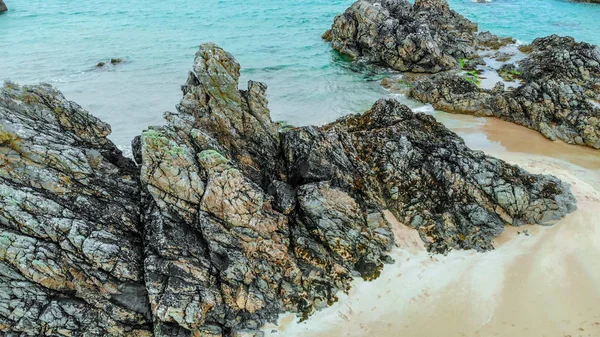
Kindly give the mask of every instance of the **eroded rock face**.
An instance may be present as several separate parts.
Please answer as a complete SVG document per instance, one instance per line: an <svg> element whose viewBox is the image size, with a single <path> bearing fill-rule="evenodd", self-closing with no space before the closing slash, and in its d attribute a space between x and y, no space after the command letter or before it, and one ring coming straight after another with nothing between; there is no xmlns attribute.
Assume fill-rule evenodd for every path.
<svg viewBox="0 0 600 337"><path fill-rule="evenodd" d="M21 87L8 82L0 91L0 331L11 336L83 336L152 336L147 296L143 280L141 230L139 220L139 185L135 165L123 156L106 137L110 132L110 127L89 114L76 104L68 101L57 91L46 85Z"/></svg>
<svg viewBox="0 0 600 337"><path fill-rule="evenodd" d="M330 172L325 178L343 189L348 190L366 205L390 209L399 220L419 230L430 251L445 252L451 249L468 249L487 250L492 248L491 239L501 233L505 224L520 225L527 223L551 223L574 209L574 200L563 183L552 177L531 175L520 169L466 147L462 139L428 115L414 113L408 108L393 100L381 100L369 111L362 115L348 116L318 130L311 128L296 129L284 134L284 148L290 163L307 167L309 172Z"/></svg>
<svg viewBox="0 0 600 337"><path fill-rule="evenodd" d="M553 140L560 139L568 143L600 148L600 48L586 43L577 43L573 38L554 36L536 39L531 45L531 53L517 64L524 84L515 90L507 91L500 84L493 90L481 89L458 74L440 74L418 81L410 92L411 96L423 102L430 103L436 108L444 111L498 117L541 132L546 137Z"/></svg>
<svg viewBox="0 0 600 337"><path fill-rule="evenodd" d="M141 167L141 180L147 191L144 221L146 228L146 279L157 336L209 334L228 335L236 331L255 330L284 310L307 314L334 301L336 292L346 288L352 276L374 277L382 267L392 240L388 222L382 221L368 227L369 219L361 205L345 192L320 181L309 184L292 184L288 181L280 146L280 136L270 118L265 96L266 84L249 81L248 90L238 90L239 65L232 56L213 44L205 44L197 54L193 71L183 89L184 95L176 113L167 113L168 125L153 128L143 133L137 146Z"/></svg>
<svg viewBox="0 0 600 337"><path fill-rule="evenodd" d="M497 48L512 41L501 39L489 33L477 34L477 25L449 8L446 0L416 0L413 6L406 0L359 0L343 13L335 18L332 28L322 36L330 41L333 48L344 54L384 65L396 70L423 73L435 73L457 67L459 59L468 59L476 57L476 48Z"/></svg>
<svg viewBox="0 0 600 337"><path fill-rule="evenodd" d="M505 224L552 223L574 208L574 200L567 187L555 178L531 175L518 168L467 148L459 137L428 116L414 113L395 101L380 101L365 115L350 116L323 127L301 127L279 134L269 117L264 84L250 82L248 91L238 90L239 66L232 56L213 44L200 47L193 71L183 89L184 97L176 113L166 113L167 125L146 130L137 143L137 157L141 163L141 180L147 192L144 221L146 228L146 279L157 336L230 335L254 330L284 310L307 314L334 301L336 292L347 287L352 276L377 277L384 263L390 260L385 253L393 244L392 231L381 211L389 209L400 219L418 230L433 252L445 252L451 249L492 249L491 240L501 232Z"/></svg>
<svg viewBox="0 0 600 337"><path fill-rule="evenodd" d="M133 142L136 166L122 155L107 138L110 128L48 86L21 87L8 83L0 93L0 331L8 336L154 336L158 337L237 336L261 336L260 327L286 310L307 315L336 301L336 292L347 289L353 277L375 278L390 259L386 253L393 245L392 229L382 212L389 209L398 219L418 230L432 252L446 252L452 249L492 249L491 241L508 224L553 223L576 206L567 186L554 177L531 175L521 169L467 148L459 137L425 114L416 114L395 100L380 100L367 113L348 116L323 127L310 126L279 132L269 116L264 83L250 82L247 90L238 90L239 65L231 55L214 44L201 45L176 113L165 113L166 125L151 127Z"/></svg>

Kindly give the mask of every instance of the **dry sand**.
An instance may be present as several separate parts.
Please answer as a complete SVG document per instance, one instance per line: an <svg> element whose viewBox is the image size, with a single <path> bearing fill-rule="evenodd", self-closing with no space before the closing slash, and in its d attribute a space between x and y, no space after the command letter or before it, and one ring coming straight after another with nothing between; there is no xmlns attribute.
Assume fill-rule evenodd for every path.
<svg viewBox="0 0 600 337"><path fill-rule="evenodd" d="M496 241L496 250L486 253L467 251L455 251L445 256L428 254L415 231L396 222L395 229L398 245L392 254L397 263L385 267L380 278L372 282L356 281L348 295L340 294L339 302L299 324L293 315L283 315L278 326L270 326L265 329L267 336L290 337L335 337L342 336L365 337L435 337L482 336L531 337L600 336L600 151L548 141L535 132L515 125L497 120L461 116L453 117L435 115L465 138L468 145L518 165L533 173L552 174L571 184L578 201L578 209L553 227L527 226L516 228L510 227Z"/></svg>

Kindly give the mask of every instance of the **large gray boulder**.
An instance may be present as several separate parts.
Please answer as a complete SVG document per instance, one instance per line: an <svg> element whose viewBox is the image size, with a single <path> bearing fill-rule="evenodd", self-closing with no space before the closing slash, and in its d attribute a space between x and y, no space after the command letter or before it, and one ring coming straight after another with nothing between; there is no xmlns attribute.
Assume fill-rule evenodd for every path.
<svg viewBox="0 0 600 337"><path fill-rule="evenodd" d="M11 336L153 336L142 265L143 257L140 217L138 172L132 161L123 157L120 152L107 138L110 127L63 97L61 93L47 85L23 87L8 82L0 91L0 331Z"/></svg>

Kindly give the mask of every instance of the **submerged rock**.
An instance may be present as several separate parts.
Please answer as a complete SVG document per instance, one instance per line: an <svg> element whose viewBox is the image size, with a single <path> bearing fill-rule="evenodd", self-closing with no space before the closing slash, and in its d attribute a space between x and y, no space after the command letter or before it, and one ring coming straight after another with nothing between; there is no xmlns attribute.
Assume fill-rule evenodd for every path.
<svg viewBox="0 0 600 337"><path fill-rule="evenodd" d="M335 18L332 27L322 37L330 41L333 49L355 58L362 58L401 71L425 73L435 73L457 67L460 59L468 59L475 58L477 48L498 48L514 41L510 39L500 39L489 32L477 33L477 25L450 9L446 0L418 0L412 5L406 0L359 0L343 13Z"/></svg>
<svg viewBox="0 0 600 337"><path fill-rule="evenodd" d="M520 62L518 72L511 68L526 83L512 91L482 89L470 82L459 74L440 74L419 80L410 91L411 96L423 102L430 103L436 108L444 111L496 117L519 124L538 131L551 140L560 139L568 143L600 148L600 48L586 43L578 43L573 38L554 36L536 39L530 46L530 54Z"/></svg>
<svg viewBox="0 0 600 337"><path fill-rule="evenodd" d="M271 121L265 96L266 84L250 81L247 90L238 90L240 66L232 56L214 44L204 44L198 52L175 113L165 113L166 125L151 127L133 141L136 166L107 139L110 128L47 85L22 87L7 83L0 93L0 331L11 336L53 335L60 336L261 336L260 327L286 310L305 316L336 301L336 292L347 290L353 277L375 278L390 259L386 252L393 246L392 228L382 212L388 209L401 221L418 230L432 252L446 252L452 249L492 250L492 239L503 231L504 225L551 224L576 206L567 186L552 176L531 175L521 169L466 147L462 139L429 116L414 112L393 100L380 100L367 113L348 116L325 126L284 129Z"/></svg>
<svg viewBox="0 0 600 337"><path fill-rule="evenodd" d="M139 201L139 186L137 169L107 138L111 128L47 85L21 87L8 82L0 91L0 331L11 336L153 336L142 264L143 258Z"/></svg>
<svg viewBox="0 0 600 337"><path fill-rule="evenodd" d="M110 60L106 61L102 61L96 64L96 68L103 68L107 66L109 64L113 66L116 66L122 63L123 63L123 59L119 58L111 58Z"/></svg>

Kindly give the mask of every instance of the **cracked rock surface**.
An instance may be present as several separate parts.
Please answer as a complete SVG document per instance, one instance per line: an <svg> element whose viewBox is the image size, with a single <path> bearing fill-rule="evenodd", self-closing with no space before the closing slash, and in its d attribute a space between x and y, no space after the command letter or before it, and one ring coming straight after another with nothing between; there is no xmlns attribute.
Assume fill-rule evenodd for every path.
<svg viewBox="0 0 600 337"><path fill-rule="evenodd" d="M148 302L143 280L141 227L139 221L139 184L134 163L124 157L106 137L110 132L110 127L89 114L76 104L68 101L57 91L46 85L21 87L8 82L0 91L0 330L11 336L67 336L78 335L101 336L105 335L152 336Z"/></svg>
<svg viewBox="0 0 600 337"><path fill-rule="evenodd" d="M309 126L282 131L271 121L265 96L266 84L250 81L247 90L238 90L240 66L232 56L214 44L201 45L176 112L165 113L166 124L149 128L133 141L136 164L123 156L107 138L111 128L47 85L20 87L9 82L0 92L0 331L8 336L154 336L158 337L239 336L261 336L260 328L286 310L305 316L336 301L336 292L347 290L353 277L375 278L390 259L386 253L393 245L392 229L382 212L388 209L400 220L418 231L432 252L446 252L452 249L492 250L492 239L503 231L504 225L552 224L576 207L568 187L555 177L535 175L479 152L470 150L458 136L426 114L415 113L395 100L380 100L365 114L350 115L322 127Z"/></svg>
<svg viewBox="0 0 600 337"><path fill-rule="evenodd" d="M144 221L146 228L146 280L157 333L161 336L200 334L227 335L241 331L252 331L282 311L291 311L308 314L335 301L335 293L346 288L352 276L377 277L393 240L391 229L381 211L389 209L400 219L419 231L432 251L445 252L451 249L491 250L491 239L501 233L506 224L552 223L574 208L574 200L567 186L553 177L531 175L516 167L467 148L459 137L428 116L415 113L395 101L380 101L366 114L346 117L323 127L303 127L280 133L270 119L265 96L266 85L250 81L248 90L238 90L239 66L232 56L213 44L205 44L197 54L194 69L183 89L184 95L176 113L166 113L168 124L145 131L138 144L142 183L147 189Z"/></svg>
<svg viewBox="0 0 600 337"><path fill-rule="evenodd" d="M405 0L358 0L342 14L336 16L331 28L322 37L331 42L332 48L346 55L383 65L399 71L422 73L435 73L457 67L460 59L476 58L476 50L480 48L498 48L503 45L513 42L512 39L501 39L487 32L478 33L477 25L450 9L446 0L415 0L414 5Z"/></svg>
<svg viewBox="0 0 600 337"><path fill-rule="evenodd" d="M524 84L514 90L506 91L500 82L493 90L482 89L457 74L439 74L418 81L408 94L420 101L431 104L436 108L444 111L496 117L525 126L538 131L551 140L559 139L571 144L583 145L600 149L600 48L583 42L577 42L572 38L554 35L537 39L530 45L531 53L517 64Z"/></svg>
<svg viewBox="0 0 600 337"><path fill-rule="evenodd" d="M430 76L403 76L410 84L410 96L424 103L431 103L435 108L452 113L461 113L498 117L538 131L551 140L560 139L571 144L583 145L600 149L600 47L577 41L570 37L550 36L537 39L523 50L529 50L529 55L515 64L506 64L504 69L495 69L500 76L516 77L523 82L507 90L503 82L499 82L493 90L479 88L479 66L486 64L481 55L515 42L512 38L499 38L488 32L477 32L477 25L450 9L446 0L418 0L412 5L406 0L359 0L335 19L331 29L324 34L324 38L330 41L332 48L344 54L405 72L435 74ZM502 52L498 51L496 55L500 60Z"/></svg>

